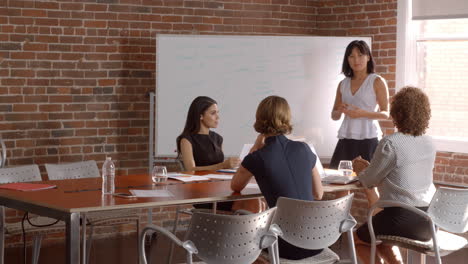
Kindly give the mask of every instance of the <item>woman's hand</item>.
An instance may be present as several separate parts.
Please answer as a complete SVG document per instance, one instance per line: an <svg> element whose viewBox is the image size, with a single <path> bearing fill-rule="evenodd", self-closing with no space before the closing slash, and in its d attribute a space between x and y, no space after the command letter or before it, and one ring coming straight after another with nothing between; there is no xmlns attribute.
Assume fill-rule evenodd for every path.
<svg viewBox="0 0 468 264"><path fill-rule="evenodd" d="M362 171L368 167L370 163L366 160L361 158L363 157L359 156L357 158L353 159L353 169L354 171L357 175Z"/></svg>
<svg viewBox="0 0 468 264"><path fill-rule="evenodd" d="M357 118L366 117L367 111L364 110L360 108L353 105L348 105L343 112L345 115L351 118Z"/></svg>
<svg viewBox="0 0 468 264"><path fill-rule="evenodd" d="M238 167L240 163L240 159L236 157L232 157L227 159L222 163L223 165L223 169L234 168Z"/></svg>

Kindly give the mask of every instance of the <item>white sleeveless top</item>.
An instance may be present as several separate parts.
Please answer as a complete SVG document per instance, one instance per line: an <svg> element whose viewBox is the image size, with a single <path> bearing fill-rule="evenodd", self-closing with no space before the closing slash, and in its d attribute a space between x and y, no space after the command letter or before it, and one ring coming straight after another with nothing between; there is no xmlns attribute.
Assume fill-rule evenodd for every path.
<svg viewBox="0 0 468 264"><path fill-rule="evenodd" d="M348 77L343 80L340 85L340 90L342 98L342 102L348 104L356 106L367 111L375 111L378 107L374 86L375 79L380 76L374 73L370 73L354 95L351 92L351 78ZM366 118L350 118L346 115L338 132L338 138L354 139L361 140L359 139L379 138L380 140L382 133L378 121Z"/></svg>

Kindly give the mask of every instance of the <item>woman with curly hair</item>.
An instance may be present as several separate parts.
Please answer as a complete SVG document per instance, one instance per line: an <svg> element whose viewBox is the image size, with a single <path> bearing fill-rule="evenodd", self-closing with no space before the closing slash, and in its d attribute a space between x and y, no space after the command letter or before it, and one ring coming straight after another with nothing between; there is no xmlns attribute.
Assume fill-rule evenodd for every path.
<svg viewBox="0 0 468 264"><path fill-rule="evenodd" d="M373 158L370 163L360 157L353 160L353 166L362 185L367 188L378 187L381 200L397 201L416 207L425 211L431 200L435 190L432 180L433 176L432 172L434 165L436 151L429 136L424 135L429 125L431 110L428 96L421 90L414 87L404 87L394 96L391 105L390 115L398 131L391 135L385 137L379 142ZM373 217L373 226L376 235L392 235L425 241L431 238L430 224L426 219L408 210L398 207L387 207ZM370 239L367 222L356 231L356 247L358 255L364 264L370 261ZM391 246L377 245L379 255L388 263L402 263L398 249L392 251Z"/></svg>
<svg viewBox="0 0 468 264"><path fill-rule="evenodd" d="M289 140L284 136L292 131L290 107L284 98L276 96L270 96L261 101L257 109L254 127L259 134L249 154L245 157L233 178L231 184L232 190L239 192L247 185L251 178L255 177L262 193L270 207L274 207L280 196L296 199L307 200L322 199L323 191L320 176L315 165L317 158L306 143ZM279 253L282 258L296 260L314 256L323 250L309 250L296 247L279 238Z"/></svg>

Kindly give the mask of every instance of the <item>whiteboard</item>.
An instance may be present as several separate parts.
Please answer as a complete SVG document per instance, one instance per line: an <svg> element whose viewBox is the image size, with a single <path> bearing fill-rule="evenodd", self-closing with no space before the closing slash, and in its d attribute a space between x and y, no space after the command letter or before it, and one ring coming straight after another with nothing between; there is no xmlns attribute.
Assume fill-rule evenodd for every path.
<svg viewBox="0 0 468 264"><path fill-rule="evenodd" d="M370 38L349 37L267 36L243 36L173 35L157 34L157 55L155 139L155 156L176 157L176 137L182 132L189 106L194 98L202 95L211 97L217 101L220 112L220 120L218 128L214 130L224 137L223 149L226 156L238 156L244 144L254 142L257 134L253 128L256 109L261 100L270 95L277 95L287 98L292 111L293 125L292 137L303 138L314 145L319 156L325 161L330 160L337 141L337 134L341 121L334 121L330 118L338 83L345 77L341 74L341 66L346 46L352 41L358 39L366 41L370 45Z"/></svg>

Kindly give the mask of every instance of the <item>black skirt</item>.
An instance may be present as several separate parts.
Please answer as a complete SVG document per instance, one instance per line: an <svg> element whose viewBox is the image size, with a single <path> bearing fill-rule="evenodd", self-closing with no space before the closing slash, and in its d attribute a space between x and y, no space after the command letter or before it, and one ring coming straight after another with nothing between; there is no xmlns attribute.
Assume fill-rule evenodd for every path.
<svg viewBox="0 0 468 264"><path fill-rule="evenodd" d="M423 241L429 241L432 237L430 223L427 219L409 210L399 207L387 207L372 218L373 227L375 235L393 235ZM357 229L357 236L363 241L370 243L370 237L367 222ZM418 207L421 211L426 211L428 207Z"/></svg>
<svg viewBox="0 0 468 264"><path fill-rule="evenodd" d="M360 156L367 161L371 160L376 148L378 144L378 138L372 138L370 139L364 139L360 140L350 139L339 139L333 154L330 164L329 169L337 169L340 161L343 160L352 160L357 157Z"/></svg>

